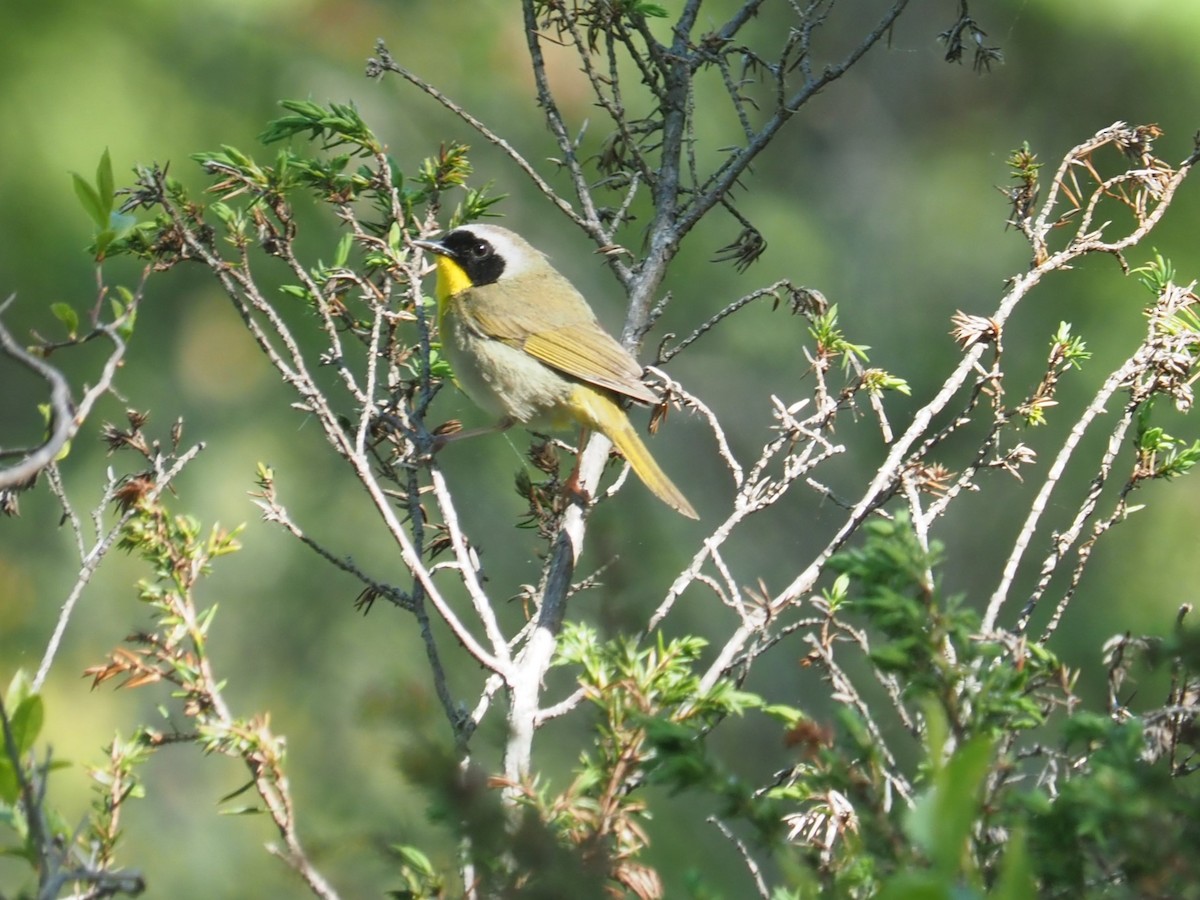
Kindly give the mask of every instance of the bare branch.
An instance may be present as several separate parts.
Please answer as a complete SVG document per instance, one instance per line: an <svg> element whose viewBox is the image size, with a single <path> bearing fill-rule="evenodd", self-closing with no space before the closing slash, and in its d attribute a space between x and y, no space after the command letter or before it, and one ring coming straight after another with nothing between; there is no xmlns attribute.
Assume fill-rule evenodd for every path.
<svg viewBox="0 0 1200 900"><path fill-rule="evenodd" d="M110 390L116 373L124 357L126 345L118 330L134 316L142 290L140 286L128 308L110 324L98 323L91 333L73 341L69 345L81 344L102 335L112 343L113 349L106 360L96 384L85 391L77 408L72 405L70 387L60 372L19 345L0 320L0 351L46 380L50 387L49 434L43 443L33 450L27 452L21 462L0 470L0 489L22 486L29 483L37 474L56 459L87 418L96 401ZM12 295L0 304L0 316L16 297ZM143 274L142 286L150 272L147 268Z"/></svg>

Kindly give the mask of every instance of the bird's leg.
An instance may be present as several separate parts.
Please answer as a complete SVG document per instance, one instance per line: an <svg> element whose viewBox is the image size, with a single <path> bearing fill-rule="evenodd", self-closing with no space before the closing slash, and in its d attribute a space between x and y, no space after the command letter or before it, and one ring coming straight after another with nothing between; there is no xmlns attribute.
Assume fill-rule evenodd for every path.
<svg viewBox="0 0 1200 900"><path fill-rule="evenodd" d="M563 495L569 499L577 499L585 507L591 503L591 495L579 482L581 459L583 450L586 445L590 431L587 426L582 426L580 430L575 463L562 489Z"/></svg>
<svg viewBox="0 0 1200 900"><path fill-rule="evenodd" d="M516 423L511 417L503 417L496 424L469 429L462 429L448 433L434 435L433 445L431 449L431 455L437 452L450 443L487 434L508 430Z"/></svg>

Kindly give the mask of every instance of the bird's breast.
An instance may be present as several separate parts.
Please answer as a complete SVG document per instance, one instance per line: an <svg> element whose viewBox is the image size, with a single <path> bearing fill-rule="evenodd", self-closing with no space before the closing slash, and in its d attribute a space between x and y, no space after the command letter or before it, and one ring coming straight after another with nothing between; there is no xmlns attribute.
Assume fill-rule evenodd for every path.
<svg viewBox="0 0 1200 900"><path fill-rule="evenodd" d="M493 415L536 427L557 429L568 427L573 419L567 406L573 382L520 349L475 331L451 308L442 323L443 349L453 366L456 382L474 403Z"/></svg>

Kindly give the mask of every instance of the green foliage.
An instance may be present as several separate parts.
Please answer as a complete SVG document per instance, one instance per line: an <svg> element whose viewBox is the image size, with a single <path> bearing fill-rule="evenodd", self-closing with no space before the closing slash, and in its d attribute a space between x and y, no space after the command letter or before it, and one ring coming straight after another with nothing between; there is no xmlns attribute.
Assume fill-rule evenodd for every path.
<svg viewBox="0 0 1200 900"><path fill-rule="evenodd" d="M719 799L719 815L740 818L753 826L765 842L777 841L783 826L779 811L770 797L756 797L754 788L735 777L710 754L703 736L727 717L766 707L761 697L736 689L731 682L721 681L703 690L696 669L706 642L693 636L669 641L659 635L651 647L642 648L634 638L620 637L602 643L592 629L581 624L565 626L556 663L580 667L579 683L584 697L601 712L594 751L582 753L576 778L568 793L558 800L556 822L568 834L601 822L600 832L618 835L615 852L620 859L638 853L645 843L636 821L644 811L639 795L621 789L621 784L665 785L672 792L699 792ZM774 717L792 720L800 713L776 706L769 711Z"/></svg>
<svg viewBox="0 0 1200 900"><path fill-rule="evenodd" d="M110 157L106 148L98 164L94 185L76 172L71 174L76 195L95 228L93 243L90 249L97 261L102 261L114 245L126 240L136 226L135 218L115 210L116 196L113 171Z"/></svg>
<svg viewBox="0 0 1200 900"><path fill-rule="evenodd" d="M1066 322L1060 322L1059 328L1051 342L1051 357L1061 358L1061 364L1068 367L1079 369L1082 362L1091 358L1092 354L1087 349L1087 345L1080 336L1071 334L1071 324Z"/></svg>
<svg viewBox="0 0 1200 900"><path fill-rule="evenodd" d="M853 358L866 363L868 359L866 353L871 347L851 343L846 339L842 330L838 325L838 307L834 303L828 309L813 316L809 329L810 334L816 342L818 357L833 359L841 358L844 369L849 369Z"/></svg>
<svg viewBox="0 0 1200 900"><path fill-rule="evenodd" d="M1026 140L1019 148L1011 152L1006 162L1011 170L1010 176L1028 186L1036 183L1037 173L1042 168L1042 164L1038 162L1036 154L1032 152L1029 144Z"/></svg>
<svg viewBox="0 0 1200 900"><path fill-rule="evenodd" d="M472 169L466 144L449 143L421 161L408 178L351 104L320 105L307 101L283 101L288 114L270 123L260 137L266 144L297 140L319 143L319 149L283 147L266 163L231 145L193 156L214 180L208 191L217 198L206 206L194 201L181 184L156 167L141 168L127 208L148 208L155 216L113 239L108 254L127 253L150 261L157 268L168 268L188 259L216 260L223 252L216 238L234 251L225 262L252 304L263 310L268 300L255 296L250 277L253 249L286 262L292 277L275 288L285 297L296 299L332 331L343 331L362 344L370 341L379 304L394 303L387 330L394 343L386 355L411 375L413 386L451 377L451 367L427 331L433 302L412 293L395 300L412 275L410 237L426 232L449 192L463 193L449 217L450 227L488 215L504 195L491 195L489 186L470 187ZM315 203L327 206L347 227L324 258L305 264L293 255L299 205ZM65 310L58 316L71 329L73 322Z"/></svg>
<svg viewBox="0 0 1200 900"><path fill-rule="evenodd" d="M863 546L833 557L830 568L848 575L860 593L849 604L849 609L862 615L884 640L872 647L871 659L880 670L897 676L906 699L934 698L958 735L997 738L1015 729L1028 730L1044 723L1047 698L1038 692L1057 690L1063 679L1063 665L1041 645L1023 646L1021 659L1014 659L1010 643L978 638L979 617L960 596L942 597L933 575L944 551L936 541L923 548L903 514L891 520L875 520L867 524Z"/></svg>
<svg viewBox="0 0 1200 900"><path fill-rule="evenodd" d="M992 742L983 737L974 737L956 751L944 765L939 764L945 746L931 744L934 738L946 736L945 728L936 729L930 724L938 719L936 713L926 719L927 733L931 740L928 757L933 770L928 786L912 808L908 816L907 831L914 843L930 861L932 874L944 879L957 877L961 873L973 882L978 876L969 853L968 845L981 802L985 780L990 770L994 750Z"/></svg>
<svg viewBox="0 0 1200 900"><path fill-rule="evenodd" d="M1108 897L1200 896L1200 863L1192 849L1200 838L1200 823L1194 813L1200 798L1192 781L1174 777L1165 762L1148 759L1143 723L1135 718L1121 721L1105 716L1081 712L1068 720L1064 729L1065 750L1075 753L1079 769L1061 783L1053 797L1040 788L1015 799L1029 824L1030 849L1043 884L1043 896L1066 897L1085 896L1097 882L1111 882Z"/></svg>
<svg viewBox="0 0 1200 900"><path fill-rule="evenodd" d="M1048 410L1057 405L1056 394L1059 380L1067 371L1080 369L1083 362L1092 358L1085 341L1079 336L1072 334L1071 323L1060 322L1058 330L1052 337L1045 372L1031 396L1018 406L1018 412L1022 415L1027 426L1036 427L1046 423Z"/></svg>
<svg viewBox="0 0 1200 900"><path fill-rule="evenodd" d="M641 768L638 780L669 786L675 792L699 786L717 787L733 807L744 803L748 792L710 759L701 737L724 718L764 706L761 697L735 689L729 681L719 681L710 689L702 690L696 668L706 642L694 636L667 641L660 634L652 647L643 649L635 639L621 636L603 644L589 627L572 623L564 629L557 664L581 667L580 684L585 698L603 712L597 754L583 754L579 786L591 790L598 786L610 789L619 770L633 764ZM774 821L764 827L779 827Z"/></svg>
<svg viewBox="0 0 1200 900"><path fill-rule="evenodd" d="M1035 879L1041 896L1090 896L1095 884L1106 884L1106 896L1161 896L1173 886L1199 883L1193 853L1182 851L1200 836L1194 787L1179 780L1191 767L1172 770L1155 746L1170 745L1172 727L1158 715L1144 721L1124 710L1114 717L1081 710L1069 693L1070 676L1043 646L1020 645L1021 656L1013 657L1013 645L979 638L975 617L955 600L941 599L933 575L941 550L936 545L925 549L902 518L871 523L863 547L842 554L833 564L851 579L834 587L840 604L861 613L886 641L871 658L905 686L904 697L925 699L921 708L927 745L922 789L904 825L916 855L890 856L900 870L885 881L879 897L1033 897ZM1027 781L1019 764L1021 736L1051 722L1051 710L1074 709L1057 724L1062 734L1062 749L1032 751L1053 757L1053 794ZM1178 685L1195 685L1196 658L1186 637L1167 647L1160 641L1146 642L1146 660L1155 666L1170 665ZM1153 741L1143 731L1147 721L1158 723ZM843 599L852 584L862 595Z"/></svg>
<svg viewBox="0 0 1200 900"><path fill-rule="evenodd" d="M896 682L923 746L911 768L912 803L894 803L896 762L886 757L862 708L840 708L833 727L819 724L794 705L775 703L721 679L706 688L699 677L706 643L694 637L602 640L591 627L566 625L555 664L578 670L579 696L599 713L570 785L558 790L542 777L510 787L523 811L516 826L475 770L463 770L446 750L405 753L404 771L430 792L435 816L489 860L507 859L508 866L483 866L478 877L495 892L522 885L522 896L552 896L574 883L576 892L637 883L650 872L641 861L650 843L644 823L682 794L711 811L708 821L741 831L756 857L773 859L778 873L771 897L860 897L1018 900L1030 896L1082 896L1100 882L1110 896L1162 895L1164 887L1193 877L1191 856L1179 850L1195 840L1194 791L1183 791L1166 766L1149 758L1144 730L1136 718L1089 714L1070 693L1071 676L1045 647L979 634L977 616L958 598L943 598L936 579L942 548L924 546L903 517L872 520L860 547L843 552L833 562L841 573L823 595L829 610L862 618L871 642L871 663ZM776 724L782 744L796 749L795 761L766 788L744 781L712 754L709 736L753 712ZM395 897L445 897L445 869L416 847L397 848L403 886ZM1148 642L1146 658L1153 666L1169 665L1188 684L1196 642ZM1055 760L1052 793L1028 777L1029 762L1048 752ZM1061 746L1053 751L1026 737L1043 732L1057 709L1071 711L1060 720ZM698 870L689 881L692 897L714 896ZM824 835L825 849L797 838L798 834ZM1186 819L1180 842L1161 838Z"/></svg>
<svg viewBox="0 0 1200 900"><path fill-rule="evenodd" d="M1155 250L1153 258L1145 264L1131 270L1147 290L1156 297L1163 293L1168 286L1174 282L1175 276L1175 270L1172 262Z"/></svg>
<svg viewBox="0 0 1200 900"><path fill-rule="evenodd" d="M879 369L867 369L862 376L862 385L870 393L874 394L886 391L895 391L909 397L911 392L908 382L904 379Z"/></svg>
<svg viewBox="0 0 1200 900"><path fill-rule="evenodd" d="M61 302L51 303L50 309L52 313L65 327L68 333L68 339L73 340L77 337L77 333L79 325L79 320L78 315L75 311L69 304Z"/></svg>
<svg viewBox="0 0 1200 900"><path fill-rule="evenodd" d="M277 214L287 211L280 206L295 191L303 191L348 213L352 204L365 203L377 218L355 215L359 223L370 236L389 236L388 246L398 251L400 231L418 228L416 218L422 208L439 205L444 192L464 188L467 194L451 215L451 225L474 220L486 214L503 196L489 196L487 188L465 189L472 172L466 144L444 144L435 155L423 159L410 182L351 104L331 104L328 108L306 101L284 101L280 104L293 114L271 121L260 137L264 145L306 136L311 141L319 141L323 150L343 149L343 153L322 157L286 148L278 152L273 164L265 166L235 147L225 146L219 151L197 154L193 157L210 173L221 179L210 189L225 202L247 193L251 198L250 208L264 204ZM216 212L233 235L244 243L246 220L228 208ZM368 272L398 262L391 254L367 257ZM349 261L349 247L335 256L339 269ZM376 250L374 242L359 240L360 244ZM352 169L355 159L365 160Z"/></svg>
<svg viewBox="0 0 1200 900"><path fill-rule="evenodd" d="M413 784L420 786L429 800L429 818L451 832L456 846L471 846L479 888L486 896L514 896L540 898L579 897L583 900L602 900L609 858L603 841L576 842L546 815L546 805L552 802L547 794L527 785L520 793L521 814L512 815L484 773L474 766L464 766L453 750L428 743L404 749L399 758L401 770ZM444 858L437 863L420 848L407 845L393 847L403 885L388 894L408 900L430 900L453 895L447 887L452 862Z"/></svg>
<svg viewBox="0 0 1200 900"><path fill-rule="evenodd" d="M930 900L935 897L950 900L1018 900L1036 896L1036 886L1023 833L1015 832L1005 850L994 889L985 890L972 844L982 814L984 786L993 769L995 748L991 741L977 736L953 752L944 763L946 727L939 711L932 707L927 723L928 746L927 767L933 772L908 814L905 831L916 849L929 862L928 867L907 867L888 878L875 896L881 900Z"/></svg>
<svg viewBox="0 0 1200 900"><path fill-rule="evenodd" d="M381 153L383 148L359 114L354 104L331 103L327 109L309 101L284 100L279 104L294 114L272 121L260 136L260 140L265 144L286 140L299 135L307 135L311 142L321 141L324 150L342 146L351 146L355 154L370 155Z"/></svg>
<svg viewBox="0 0 1200 900"><path fill-rule="evenodd" d="M388 896L393 897L399 900L425 900L425 898L438 898L446 896L446 888L445 879L427 856L417 848L408 846L394 846L392 849L399 861L401 876L404 880L404 887L386 892Z"/></svg>
<svg viewBox="0 0 1200 900"><path fill-rule="evenodd" d="M106 764L92 767L93 805L84 831L98 878L113 879L121 834L120 821L127 802L146 794L138 772L157 750L170 745L192 745L204 754L220 754L243 761L249 776L246 783L219 800L227 813L267 813L292 853L299 849L284 773L285 741L271 731L267 716L241 717L234 714L224 697L225 682L217 677L207 644L218 605L201 606L196 597L197 588L216 560L240 550L239 529L205 528L194 516L172 513L153 474L174 459L163 451L167 445L177 450L178 425L168 445L145 434L148 417L129 410L125 427L107 424L103 434L111 450L134 454L151 469L121 480L110 496L120 520L117 546L146 564L151 574L138 582L138 597L151 610L151 626L132 634L102 662L86 669L95 687L111 681L124 690L169 686L169 701L157 707L162 723L139 725L127 739L118 734L106 748ZM251 790L261 803L230 807L230 801Z"/></svg>
<svg viewBox="0 0 1200 900"><path fill-rule="evenodd" d="M1159 478L1168 479L1188 473L1200 459L1200 439L1191 443L1168 434L1161 426L1150 426L1150 420L1153 413L1153 402L1147 402L1139 410L1135 440L1138 456L1138 476L1144 478Z"/></svg>
<svg viewBox="0 0 1200 900"><path fill-rule="evenodd" d="M4 814L7 819L19 798L24 774L22 770L23 758L32 750L41 730L45 716L44 702L41 696L32 690L32 683L27 673L19 669L11 680L3 701L4 729L4 755L0 757L0 803L4 804Z"/></svg>
<svg viewBox="0 0 1200 900"><path fill-rule="evenodd" d="M39 751L36 746L46 717L45 703L26 673L20 669L14 676L0 706L0 728L3 734L0 755L0 855L26 862L35 887L17 895L49 899L64 896L104 896L140 893L144 886L138 874L110 871L109 840L91 828L98 816L85 821L86 830L71 825L49 802L51 774L69 764L53 760L49 750Z"/></svg>

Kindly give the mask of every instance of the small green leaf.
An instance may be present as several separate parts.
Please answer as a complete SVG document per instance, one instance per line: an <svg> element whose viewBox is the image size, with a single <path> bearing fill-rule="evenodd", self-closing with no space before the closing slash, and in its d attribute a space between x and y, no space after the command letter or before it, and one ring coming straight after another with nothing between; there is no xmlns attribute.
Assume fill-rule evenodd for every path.
<svg viewBox="0 0 1200 900"><path fill-rule="evenodd" d="M137 308L134 304L135 297L128 288L118 285L115 289L120 296L119 300L115 297L109 297L114 320L123 320L116 330L122 339L127 340L132 336L137 316Z"/></svg>
<svg viewBox="0 0 1200 900"><path fill-rule="evenodd" d="M779 704L765 704L761 706L761 711L768 716L779 721L788 727L792 728L803 722L811 721L808 716L801 711L790 706Z"/></svg>
<svg viewBox="0 0 1200 900"><path fill-rule="evenodd" d="M4 697L4 704L7 709L14 710L28 697L33 694L32 680L24 669L18 669L12 678ZM44 416L48 416L49 408L40 406Z"/></svg>
<svg viewBox="0 0 1200 900"><path fill-rule="evenodd" d="M40 695L32 694L24 699L11 714L10 723L10 730L18 752L24 754L32 748L40 733L44 722L44 703Z"/></svg>
<svg viewBox="0 0 1200 900"><path fill-rule="evenodd" d="M102 229L108 225L108 211L107 206L101 199L96 189L78 174L73 173L72 177L75 191L85 211L92 220L96 227Z"/></svg>
<svg viewBox="0 0 1200 900"><path fill-rule="evenodd" d="M340 268L345 267L349 259L349 256L353 241L353 235L347 232L339 241L335 252L334 267Z"/></svg>
<svg viewBox="0 0 1200 900"><path fill-rule="evenodd" d="M659 4L644 2L637 2L634 6L631 12L645 17L662 18L666 18L669 14L667 9Z"/></svg>
<svg viewBox="0 0 1200 900"><path fill-rule="evenodd" d="M1170 260L1164 257L1155 248L1153 260L1131 270L1132 274L1138 275L1139 279L1146 289L1156 296L1162 293L1175 277L1175 270Z"/></svg>
<svg viewBox="0 0 1200 900"><path fill-rule="evenodd" d="M111 213L115 193L113 173L109 151L106 147L97 166L96 181L96 189L99 197L106 207L106 212Z"/></svg>
<svg viewBox="0 0 1200 900"><path fill-rule="evenodd" d="M218 799L218 804L223 804L241 795L255 786L255 782L252 780L241 785L229 793Z"/></svg>
<svg viewBox="0 0 1200 900"><path fill-rule="evenodd" d="M413 846L394 846L393 848L401 858L404 866L426 877L431 877L437 874L428 856Z"/></svg>
<svg viewBox="0 0 1200 900"><path fill-rule="evenodd" d="M311 299L311 294L307 289L299 285L286 284L279 287L279 291L286 296L290 296L307 301Z"/></svg>
<svg viewBox="0 0 1200 900"><path fill-rule="evenodd" d="M51 304L50 308L53 315L66 327L69 337L73 339L77 334L79 323L78 313L68 304L64 302L56 302Z"/></svg>
<svg viewBox="0 0 1200 900"><path fill-rule="evenodd" d="M117 238L117 233L110 228L105 228L96 235L93 244L94 253L97 260L101 260L105 256L108 249Z"/></svg>
<svg viewBox="0 0 1200 900"><path fill-rule="evenodd" d="M14 804L18 800L20 793L20 787L12 761L4 754L0 759L0 803L10 805Z"/></svg>

